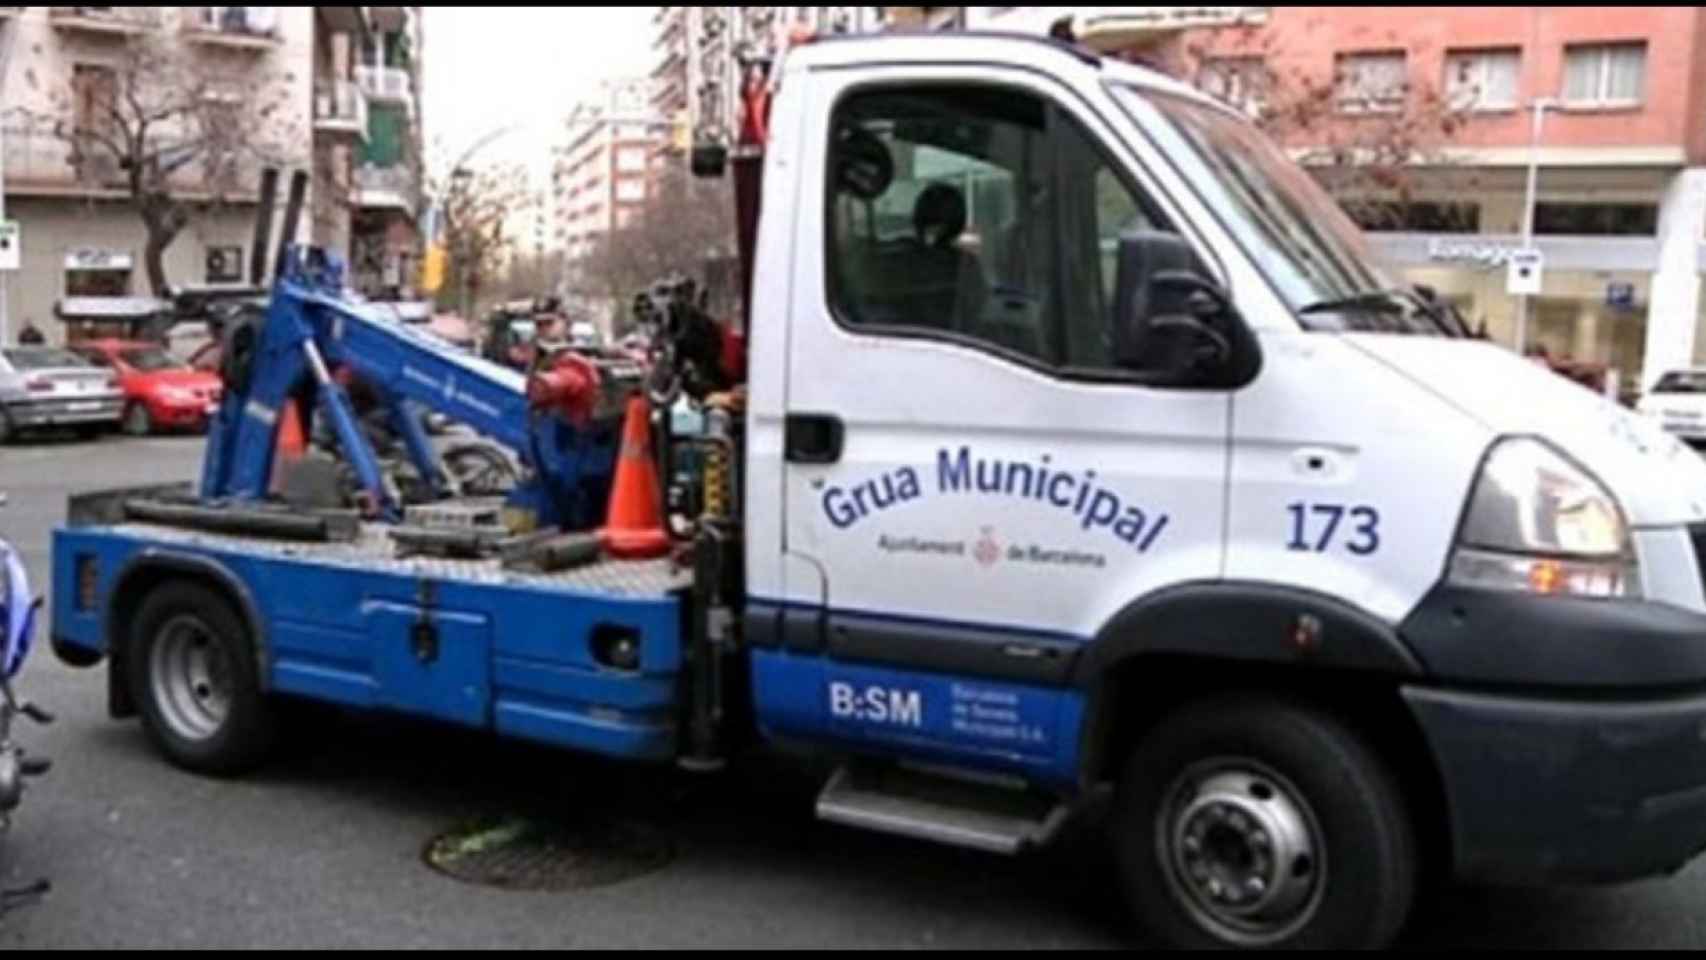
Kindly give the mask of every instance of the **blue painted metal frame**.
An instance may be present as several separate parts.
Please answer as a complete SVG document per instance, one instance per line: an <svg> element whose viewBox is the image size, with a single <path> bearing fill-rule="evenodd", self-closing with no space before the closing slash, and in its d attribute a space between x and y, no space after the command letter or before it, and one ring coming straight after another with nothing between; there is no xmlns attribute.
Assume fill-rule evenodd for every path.
<svg viewBox="0 0 1706 960"><path fill-rule="evenodd" d="M437 479L438 467L430 442L420 431L417 407L440 411L515 452L527 470L512 502L537 514L539 524L584 530L599 523L616 462L617 432L575 428L551 413L534 414L527 401L523 376L462 352L424 333L371 312L342 295L342 265L332 254L292 247L272 292L247 391L228 389L210 428L201 486L203 498L254 500L267 496L283 403L297 398L316 397L319 414L327 416L360 481L387 517L395 520L401 509L384 490L379 463L359 426L346 393L327 375L327 366L346 365L383 397L421 476Z"/></svg>
<svg viewBox="0 0 1706 960"><path fill-rule="evenodd" d="M264 556L224 547L170 545L101 527L58 529L53 539L53 626L57 642L94 653L107 653L111 611L120 573L162 549L214 565L248 588L265 642L262 654L267 689L360 708L387 710L428 717L570 748L630 759L666 761L676 756L682 648L680 598L670 594L636 597L536 585L427 579L397 570L373 570L306 559ZM593 659L591 635L599 627L627 628L640 638L640 665L633 672L605 668ZM412 652L408 630L423 621L438 630L440 654L434 663L421 663ZM78 607L77 572L80 558L95 564L97 603L86 609Z"/></svg>

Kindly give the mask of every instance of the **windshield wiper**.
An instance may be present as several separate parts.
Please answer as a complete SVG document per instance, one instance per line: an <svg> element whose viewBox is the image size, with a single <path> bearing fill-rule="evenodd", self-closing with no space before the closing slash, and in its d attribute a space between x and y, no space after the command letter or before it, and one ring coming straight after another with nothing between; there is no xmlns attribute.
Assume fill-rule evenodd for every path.
<svg viewBox="0 0 1706 960"><path fill-rule="evenodd" d="M1450 338L1469 338L1469 331L1445 301L1427 296L1416 290L1403 288L1369 291L1307 305L1298 311L1301 315L1349 311L1406 317L1412 309L1415 315L1424 319L1443 335ZM1395 329L1404 329L1402 322ZM1421 332L1414 328L1406 332Z"/></svg>
<svg viewBox="0 0 1706 960"><path fill-rule="evenodd" d="M1406 309L1404 292L1397 290L1378 290L1364 292L1341 298L1325 300L1302 307L1298 312L1303 315L1352 310L1402 314Z"/></svg>

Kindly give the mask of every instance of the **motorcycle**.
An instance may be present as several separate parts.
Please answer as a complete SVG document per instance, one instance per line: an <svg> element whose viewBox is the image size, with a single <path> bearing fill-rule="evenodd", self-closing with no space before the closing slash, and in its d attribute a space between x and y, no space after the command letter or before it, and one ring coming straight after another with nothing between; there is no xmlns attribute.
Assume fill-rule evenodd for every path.
<svg viewBox="0 0 1706 960"><path fill-rule="evenodd" d="M0 840L10 827L10 818L22 799L26 781L46 774L52 765L47 758L29 755L12 740L11 731L16 718L22 717L44 726L54 719L47 711L17 697L12 688L12 680L20 671L30 648L35 621L42 600L31 593L25 567L17 551L0 539ZM46 880L18 889L0 888L0 916L8 909L45 893L48 888ZM0 494L0 507L5 505L4 495Z"/></svg>

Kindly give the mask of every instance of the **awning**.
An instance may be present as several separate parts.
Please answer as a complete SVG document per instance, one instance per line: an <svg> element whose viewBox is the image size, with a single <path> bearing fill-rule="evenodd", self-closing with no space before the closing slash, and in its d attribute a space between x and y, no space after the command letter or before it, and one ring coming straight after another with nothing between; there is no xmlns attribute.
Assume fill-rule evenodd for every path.
<svg viewBox="0 0 1706 960"><path fill-rule="evenodd" d="M170 309L170 302L152 297L117 297L85 296L63 298L55 304L55 314L61 321L112 321L143 320L151 318Z"/></svg>

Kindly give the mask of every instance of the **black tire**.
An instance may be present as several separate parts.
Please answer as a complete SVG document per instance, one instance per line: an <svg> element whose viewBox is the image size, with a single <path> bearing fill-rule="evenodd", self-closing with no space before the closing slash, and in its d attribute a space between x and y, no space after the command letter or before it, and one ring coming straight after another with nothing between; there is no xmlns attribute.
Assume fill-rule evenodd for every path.
<svg viewBox="0 0 1706 960"><path fill-rule="evenodd" d="M146 404L139 401L133 401L125 408L121 424L122 431L127 435L133 437L143 437L151 435L154 431L154 425Z"/></svg>
<svg viewBox="0 0 1706 960"><path fill-rule="evenodd" d="M233 606L218 592L192 581L169 581L155 588L145 599L133 623L127 662L130 688L149 737L168 760L182 768L204 774L233 775L255 768L265 759L277 737L276 707L260 689L254 646L248 628ZM173 706L155 678L158 645L187 643L173 633L202 631L200 648L219 659L218 682L228 700L218 720L198 736L185 732L182 706Z"/></svg>
<svg viewBox="0 0 1706 960"><path fill-rule="evenodd" d="M473 496L499 496L508 494L520 482L515 467L507 455L501 450L490 444L479 442L457 444L444 450L441 457L445 470L463 486L465 494Z"/></svg>
<svg viewBox="0 0 1706 960"><path fill-rule="evenodd" d="M1224 949L1238 947L1321 949L1369 949L1387 946L1397 935L1413 906L1418 868L1413 826L1394 777L1372 749L1338 719L1311 706L1242 697L1190 704L1160 722L1132 751L1123 773L1112 825L1129 907L1145 930L1173 949ZM1239 795L1228 791L1239 775L1221 772L1243 765L1255 771L1261 782L1252 781L1247 794L1262 804L1300 802L1286 809L1305 814L1292 820L1310 824L1311 856L1296 856L1289 874L1274 873L1273 889L1302 890L1296 906L1247 926L1248 918L1226 918L1226 904L1210 904L1209 879L1225 861L1247 867L1239 852L1272 850L1266 837L1247 847L1232 842L1229 861L1209 853L1210 871L1186 877L1201 867L1203 855L1186 853L1191 844L1172 839L1189 835L1190 811L1210 797ZM1200 821L1211 825L1196 841L1203 850L1237 832L1213 836L1222 808L1201 813Z"/></svg>
<svg viewBox="0 0 1706 960"><path fill-rule="evenodd" d="M17 440L17 431L10 417L4 408L0 408L0 445L4 445Z"/></svg>

